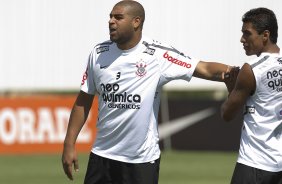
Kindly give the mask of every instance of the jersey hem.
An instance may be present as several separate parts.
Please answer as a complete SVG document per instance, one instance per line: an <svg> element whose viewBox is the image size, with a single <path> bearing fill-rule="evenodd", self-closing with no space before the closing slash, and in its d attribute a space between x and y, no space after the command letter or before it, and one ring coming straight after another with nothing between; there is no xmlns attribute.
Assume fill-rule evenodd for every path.
<svg viewBox="0 0 282 184"><path fill-rule="evenodd" d="M239 163L249 166L254 168L259 169L266 171L273 172L278 172L282 171L282 168L276 168L268 167L263 165L259 165L252 163L246 161L239 158L237 161Z"/></svg>
<svg viewBox="0 0 282 184"><path fill-rule="evenodd" d="M128 163L138 164L139 163L145 163L154 161L160 158L160 151L158 155L156 155L149 159L138 159L130 160L122 156L112 155L104 154L96 150L92 149L91 151L92 153L105 158L118 161Z"/></svg>

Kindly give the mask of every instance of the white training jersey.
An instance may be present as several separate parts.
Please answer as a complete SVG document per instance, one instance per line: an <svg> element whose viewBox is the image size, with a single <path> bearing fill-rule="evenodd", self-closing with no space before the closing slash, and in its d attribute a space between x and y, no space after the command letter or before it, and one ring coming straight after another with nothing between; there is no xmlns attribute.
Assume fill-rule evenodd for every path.
<svg viewBox="0 0 282 184"><path fill-rule="evenodd" d="M89 94L98 94L99 100L97 127L97 136L91 152L103 157L124 162L133 163L140 163L149 162L158 159L160 156L159 142L157 126L158 122L158 113L160 101L161 86L174 79L183 79L189 81L192 76L198 61L182 54L174 48L156 41L143 37L139 43L133 48L129 50L120 50L115 43L110 41L104 42L95 46L90 55L86 71L81 86L81 90Z"/></svg>
<svg viewBox="0 0 282 184"><path fill-rule="evenodd" d="M247 100L244 115L244 121L242 129L238 162L252 167L272 172L282 171L282 97L282 56L279 54L262 53L261 56L249 62L254 74L256 82L256 89L254 94Z"/></svg>

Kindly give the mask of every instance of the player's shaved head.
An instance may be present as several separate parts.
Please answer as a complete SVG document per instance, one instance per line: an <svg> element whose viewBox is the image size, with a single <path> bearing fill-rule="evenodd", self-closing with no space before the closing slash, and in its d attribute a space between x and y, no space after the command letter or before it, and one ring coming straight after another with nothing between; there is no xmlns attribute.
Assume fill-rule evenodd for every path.
<svg viewBox="0 0 282 184"><path fill-rule="evenodd" d="M136 16L140 17L141 23L141 27L143 27L143 24L145 20L145 11L142 5L138 2L131 0L125 0L118 2L115 6L115 7L118 6L126 7L129 15L132 15L134 17L138 17Z"/></svg>

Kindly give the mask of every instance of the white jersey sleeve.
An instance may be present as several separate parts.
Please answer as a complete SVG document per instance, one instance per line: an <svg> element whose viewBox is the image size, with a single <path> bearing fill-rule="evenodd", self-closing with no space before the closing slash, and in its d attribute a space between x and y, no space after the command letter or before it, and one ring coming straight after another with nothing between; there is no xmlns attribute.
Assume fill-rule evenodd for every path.
<svg viewBox="0 0 282 184"><path fill-rule="evenodd" d="M172 80L181 79L188 81L190 81L192 77L197 64L198 64L199 60L186 56L182 53L174 48L168 45L159 43L155 43L153 47L159 48L157 53L158 59L160 63L160 76L161 74L160 80L160 84L164 84Z"/></svg>
<svg viewBox="0 0 282 184"><path fill-rule="evenodd" d="M94 62L93 58L94 57L93 55L93 51L89 54L88 61L86 69L84 74L83 75L82 81L81 84L81 90L85 92L85 93L92 94L94 95L96 91L96 89L94 81L94 76L92 75L94 75L92 71L93 71L93 60Z"/></svg>
<svg viewBox="0 0 282 184"><path fill-rule="evenodd" d="M173 51L166 51L162 56L162 60L164 60L164 61L161 66L161 74L163 78L165 81L169 81L175 79L183 79L187 81L190 81L192 77L194 71L198 62L200 62L198 60L194 60L187 56L182 55L182 54L172 50Z"/></svg>

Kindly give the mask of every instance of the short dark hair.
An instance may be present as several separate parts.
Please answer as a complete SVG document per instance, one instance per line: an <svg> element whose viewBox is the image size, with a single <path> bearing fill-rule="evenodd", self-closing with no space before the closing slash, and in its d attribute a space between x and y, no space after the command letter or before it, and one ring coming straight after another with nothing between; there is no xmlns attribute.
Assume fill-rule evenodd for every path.
<svg viewBox="0 0 282 184"><path fill-rule="evenodd" d="M242 18L243 23L249 22L253 24L255 30L260 34L267 30L270 32L270 38L271 42L275 44L277 43L278 33L278 26L276 16L272 10L266 8L260 7L262 8L258 8L252 9L245 13Z"/></svg>
<svg viewBox="0 0 282 184"><path fill-rule="evenodd" d="M139 16L141 20L141 27L142 29L145 19L145 12L144 8L139 2L132 0L123 0L119 2L114 6L120 5L123 6L129 6L130 8L130 13L134 16Z"/></svg>

